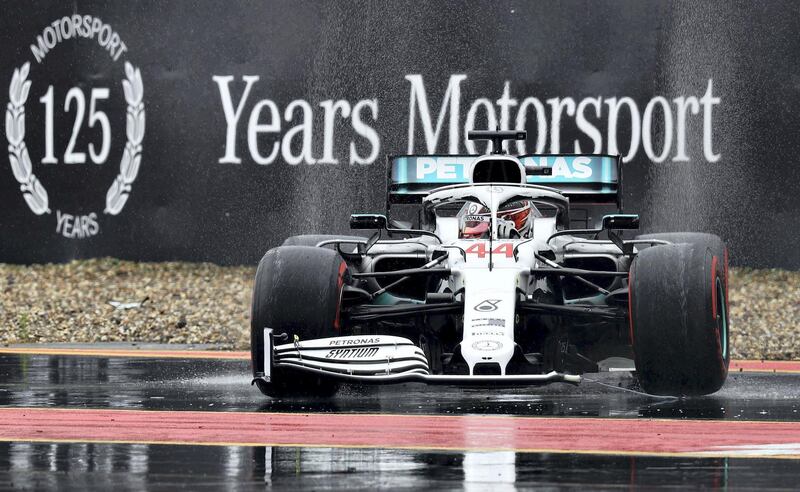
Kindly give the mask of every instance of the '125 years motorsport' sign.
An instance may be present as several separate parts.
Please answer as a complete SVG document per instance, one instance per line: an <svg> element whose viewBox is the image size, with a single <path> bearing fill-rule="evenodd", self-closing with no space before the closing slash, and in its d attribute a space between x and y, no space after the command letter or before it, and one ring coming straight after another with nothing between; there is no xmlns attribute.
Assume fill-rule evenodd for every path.
<svg viewBox="0 0 800 492"><path fill-rule="evenodd" d="M112 135L111 122L101 106L112 94L110 87L92 87L88 93L78 86L71 87L62 95L52 86L35 85L30 61L25 61L20 67L14 69L9 88L9 101L5 117L10 165L24 199L31 211L36 215L53 214L46 185L36 176L31 155L25 141L26 129L26 105L31 94L42 94L33 100L45 107L45 146L37 165L55 165L60 162L67 165L104 164L109 160ZM125 132L120 128L112 129L128 138L120 158L119 173L105 192L105 214L118 215L127 201L141 164L145 122L142 78L139 69L124 60L124 72L120 66L121 83L127 107ZM109 24L92 15L71 15L57 19L45 27L29 47L35 63L41 65L47 60L47 54L60 43L66 43L75 38L92 39L116 63L127 50L127 46ZM94 211L78 215L55 208L57 232L67 238L87 238L100 233L100 221L98 213ZM70 140L65 149L56 149L54 143L54 128L58 117L58 125L68 124L66 115L73 107L75 112ZM79 133L93 128L99 129L100 144L90 143L87 150L78 149L76 143ZM63 113L59 113L56 98L64 97Z"/></svg>
<svg viewBox="0 0 800 492"><path fill-rule="evenodd" d="M800 230L799 97L795 60L800 52L800 19L792 2L774 1L755 7L727 2L645 3L636 1L536 2L489 1L409 3L385 1L261 2L166 2L151 0L132 2L46 2L35 0L4 3L0 24L0 81L3 87L5 152L0 163L0 262L42 262L101 256L141 260L185 260L251 264L290 234L348 232L349 213L385 211L388 155L482 153L486 144L465 140L470 129L494 128L527 130L528 140L506 144L515 153L585 153L621 155L624 212L641 214L642 232L688 230L718 233L728 244L733 265L800 268L796 230ZM458 170L451 161L422 162L417 171L447 179ZM572 168L554 160L553 180L566 173L576 180L597 171L577 160Z"/></svg>

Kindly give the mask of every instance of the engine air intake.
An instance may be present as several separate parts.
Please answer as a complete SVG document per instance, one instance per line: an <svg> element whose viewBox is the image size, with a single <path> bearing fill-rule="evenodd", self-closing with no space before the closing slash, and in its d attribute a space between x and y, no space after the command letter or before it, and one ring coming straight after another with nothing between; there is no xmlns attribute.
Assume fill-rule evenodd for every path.
<svg viewBox="0 0 800 492"><path fill-rule="evenodd" d="M512 183L517 184L525 182L525 178L521 167L515 160L498 158L499 159L485 158L475 163L472 173L472 183Z"/></svg>

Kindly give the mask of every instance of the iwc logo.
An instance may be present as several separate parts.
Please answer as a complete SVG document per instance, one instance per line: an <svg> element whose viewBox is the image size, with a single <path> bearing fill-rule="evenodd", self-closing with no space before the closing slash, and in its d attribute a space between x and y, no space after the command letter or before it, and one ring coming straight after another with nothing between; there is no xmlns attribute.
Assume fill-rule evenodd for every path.
<svg viewBox="0 0 800 492"><path fill-rule="evenodd" d="M80 203L81 212L64 212L50 201L46 186L36 175L26 141L26 106L32 93L36 93L43 113L43 150L34 154L44 166L59 164L105 164L111 151L112 133L121 134L121 118L111 118L102 108L106 99L111 106L115 95L120 94L119 87L87 87L83 82L65 90L41 84L36 89L30 60L13 71L9 88L9 102L6 109L5 126L10 166L25 201L35 215L51 214L55 208L56 233L69 238L87 238L99 233L98 211L102 199L92 200L89 204ZM125 133L126 141L119 158L119 171L102 190L105 194L104 214L119 215L127 201L140 168L145 125L142 78L139 69L121 57L127 50L127 46L109 24L91 15L72 15L57 19L43 29L30 46L37 67L41 66L49 53L61 43L76 42L76 49L82 50L91 43L95 51L98 45L110 59L112 70L121 80L122 93L127 107L125 115ZM56 121L71 128L63 153L56 145L55 131ZM80 189L80 197L93 195L95 191ZM57 113L61 106L55 100L63 96L63 113ZM98 70L96 64L89 63L86 70ZM119 120L117 129L111 123Z"/></svg>
<svg viewBox="0 0 800 492"><path fill-rule="evenodd" d="M473 342L472 347L473 349L481 351L495 351L500 349L504 346L501 342L493 340L481 340Z"/></svg>

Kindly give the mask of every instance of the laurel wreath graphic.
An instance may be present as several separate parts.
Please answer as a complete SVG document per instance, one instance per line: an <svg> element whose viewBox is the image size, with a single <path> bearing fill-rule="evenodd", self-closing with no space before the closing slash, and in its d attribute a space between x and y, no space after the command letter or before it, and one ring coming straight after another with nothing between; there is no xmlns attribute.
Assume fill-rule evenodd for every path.
<svg viewBox="0 0 800 492"><path fill-rule="evenodd" d="M125 204L132 189L131 185L137 177L141 161L142 145L145 128L145 116L143 99L143 85L139 69L126 62L125 69L127 79L122 82L126 101L128 104L126 116L127 123L126 130L127 140L120 163L120 172L110 187L106 195L106 204L105 213L113 215L119 214Z"/></svg>
<svg viewBox="0 0 800 492"><path fill-rule="evenodd" d="M48 206L48 196L45 188L32 171L32 166L29 154L24 141L25 131L25 110L24 105L27 99L32 81L26 80L29 73L30 63L26 62L21 68L14 70L9 91L9 100L6 113L6 135L8 142L9 159L13 174L19 184L25 200L32 211L38 215L51 212Z"/></svg>
<svg viewBox="0 0 800 492"><path fill-rule="evenodd" d="M30 63L26 62L23 66L14 70L9 90L9 101L7 108L5 121L10 165L14 176L20 185L20 189L26 202L31 210L38 215L50 212L47 191L32 171L32 165L27 147L24 141L25 133L25 106L32 82L27 79L30 69ZM145 114L143 100L143 85L139 69L126 62L125 67L126 79L122 81L125 98L128 105L126 115L126 132L127 140L120 163L120 172L107 192L105 213L113 215L119 214L127 201L140 167L145 124Z"/></svg>

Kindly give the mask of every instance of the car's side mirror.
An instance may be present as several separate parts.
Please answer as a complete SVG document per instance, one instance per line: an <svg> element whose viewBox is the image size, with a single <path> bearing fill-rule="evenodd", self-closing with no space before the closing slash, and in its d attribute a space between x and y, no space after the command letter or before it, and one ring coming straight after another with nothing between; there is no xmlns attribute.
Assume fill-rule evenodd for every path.
<svg viewBox="0 0 800 492"><path fill-rule="evenodd" d="M613 214L611 215L605 215L602 220L602 229L607 230L611 230L616 229L621 230L639 229L639 216L636 214Z"/></svg>
<svg viewBox="0 0 800 492"><path fill-rule="evenodd" d="M388 222L385 215L377 214L351 214L350 219L350 229L386 229Z"/></svg>

